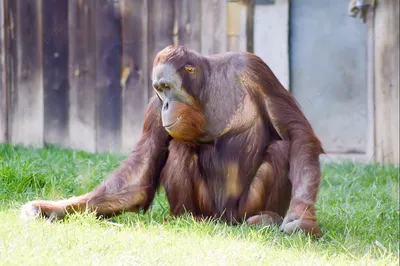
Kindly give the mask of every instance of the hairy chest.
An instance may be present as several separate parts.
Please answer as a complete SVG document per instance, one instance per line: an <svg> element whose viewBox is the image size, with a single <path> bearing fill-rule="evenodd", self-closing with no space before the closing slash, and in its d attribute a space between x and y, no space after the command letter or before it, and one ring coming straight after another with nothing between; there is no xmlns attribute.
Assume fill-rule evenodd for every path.
<svg viewBox="0 0 400 266"><path fill-rule="evenodd" d="M240 134L228 135L221 138L213 145L208 145L197 150L199 172L201 177L207 185L207 187L210 199L218 211L223 211L236 203L243 193L247 191L257 171L263 160L268 142L266 129L261 125L256 125Z"/></svg>

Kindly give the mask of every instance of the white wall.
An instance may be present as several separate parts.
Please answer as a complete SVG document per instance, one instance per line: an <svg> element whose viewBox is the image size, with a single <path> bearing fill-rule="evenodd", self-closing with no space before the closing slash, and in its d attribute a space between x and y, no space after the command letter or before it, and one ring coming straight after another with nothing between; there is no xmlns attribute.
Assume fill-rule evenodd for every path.
<svg viewBox="0 0 400 266"><path fill-rule="evenodd" d="M269 5L256 5L254 16L254 53L262 58L269 66L284 86L288 89L289 83L289 45L288 41L289 33L289 0L275 0L275 4Z"/></svg>

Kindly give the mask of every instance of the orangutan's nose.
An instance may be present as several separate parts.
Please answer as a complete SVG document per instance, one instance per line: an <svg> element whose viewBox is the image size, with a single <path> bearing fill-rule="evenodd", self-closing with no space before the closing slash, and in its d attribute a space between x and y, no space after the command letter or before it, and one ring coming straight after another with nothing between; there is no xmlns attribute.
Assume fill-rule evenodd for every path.
<svg viewBox="0 0 400 266"><path fill-rule="evenodd" d="M169 82L163 78L160 79L155 81L153 81L153 86L156 90L160 90L161 91L170 89L170 87L171 87Z"/></svg>

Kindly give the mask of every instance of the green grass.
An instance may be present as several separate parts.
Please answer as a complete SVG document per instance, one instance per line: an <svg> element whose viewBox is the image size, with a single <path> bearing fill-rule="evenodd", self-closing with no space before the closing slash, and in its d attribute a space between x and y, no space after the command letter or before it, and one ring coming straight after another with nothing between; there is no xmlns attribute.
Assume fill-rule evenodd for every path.
<svg viewBox="0 0 400 266"><path fill-rule="evenodd" d="M0 265L212 265L399 265L399 228L398 181L399 168L387 166L346 163L342 164L328 164L323 166L323 178L317 206L319 223L325 235L320 239L314 240L301 234L287 235L280 233L277 228L240 226L229 226L221 222L194 222L189 215L166 222L162 218L168 215L168 206L164 193L159 192L150 211L145 214L126 213L110 221L96 219L93 214L70 215L65 221L51 224L41 220L24 223L19 218L19 207L28 200L39 199L58 199L87 192L96 186L118 163L123 158L107 154L91 154L52 147L44 149L30 149L8 145L0 145Z"/></svg>

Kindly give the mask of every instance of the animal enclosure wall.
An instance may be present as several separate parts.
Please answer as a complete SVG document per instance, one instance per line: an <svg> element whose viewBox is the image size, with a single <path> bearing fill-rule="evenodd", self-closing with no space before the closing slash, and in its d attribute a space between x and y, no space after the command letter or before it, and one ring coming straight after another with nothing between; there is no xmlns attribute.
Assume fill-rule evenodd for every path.
<svg viewBox="0 0 400 266"><path fill-rule="evenodd" d="M350 17L348 11L350 1L344 0L337 1L321 0L276 0L264 5L256 5L254 12L254 52L266 61L281 81L290 91L298 101L321 141L327 154L320 157L324 160L353 160L361 162L373 162L399 164L399 26L398 22L399 12L399 0L376 1L375 5L369 9L365 24L361 18Z"/></svg>
<svg viewBox="0 0 400 266"><path fill-rule="evenodd" d="M18 144L40 146L51 144L94 152L98 151L127 152L132 150L139 137L148 100L153 94L150 82L152 61L156 53L169 44L183 44L200 52L204 55L232 50L251 51L265 60L283 84L298 100L330 157L341 157L365 161L375 160L385 163L399 163L399 63L399 30L398 26L399 0L380 1L368 14L366 24L347 15L347 0L338 1L335 5L328 1L277 0L273 1L235 0L0 0L0 143L7 142Z"/></svg>
<svg viewBox="0 0 400 266"><path fill-rule="evenodd" d="M0 142L38 146L49 144L85 150L90 152L99 151L126 152L132 150L141 133L144 115L148 100L153 94L150 83L152 61L157 52L170 44L181 44L205 54L223 52L229 49L228 43L233 40L227 36L227 9L232 7L224 0L21 0L0 0L0 17L2 24L0 35L0 70L1 74L0 93ZM244 38L238 37L239 43L243 43Z"/></svg>

